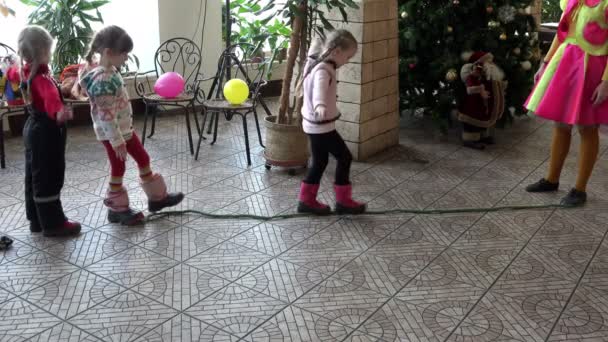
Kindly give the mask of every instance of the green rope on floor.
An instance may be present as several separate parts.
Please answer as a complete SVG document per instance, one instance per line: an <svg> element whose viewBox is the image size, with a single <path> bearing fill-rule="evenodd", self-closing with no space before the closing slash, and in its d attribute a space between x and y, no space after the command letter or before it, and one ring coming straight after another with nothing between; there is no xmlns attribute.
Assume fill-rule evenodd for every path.
<svg viewBox="0 0 608 342"><path fill-rule="evenodd" d="M378 215L401 214L428 215L456 214L459 213L486 213L504 211L514 211L573 208L572 206L557 204L548 204L544 205L507 206L483 208L466 208L444 209L398 209L388 210L368 211L361 215ZM272 221L306 217L319 217L312 214L301 214L297 213L287 214L281 214L269 216L248 214L215 214L197 210L180 210L176 211L169 211L154 213L150 214L147 218L148 221L155 219L178 215L191 214L213 219L250 219L262 221ZM338 214L333 213L327 216L334 216Z"/></svg>

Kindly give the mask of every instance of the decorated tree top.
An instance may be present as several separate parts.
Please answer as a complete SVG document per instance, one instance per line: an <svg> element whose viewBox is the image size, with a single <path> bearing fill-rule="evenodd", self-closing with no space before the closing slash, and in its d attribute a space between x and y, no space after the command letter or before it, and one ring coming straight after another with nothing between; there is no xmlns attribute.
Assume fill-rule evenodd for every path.
<svg viewBox="0 0 608 342"><path fill-rule="evenodd" d="M523 113L523 104L531 88L534 70L540 59L535 21L531 14L532 0L405 0L399 2L400 16L399 22L400 40L400 84L401 104L403 109L422 110L434 117L442 129L446 130L451 110L456 107L456 102L463 89L462 83L458 81L458 72L473 51L487 51L493 53L496 62L505 72L508 83L506 106L512 114Z"/></svg>

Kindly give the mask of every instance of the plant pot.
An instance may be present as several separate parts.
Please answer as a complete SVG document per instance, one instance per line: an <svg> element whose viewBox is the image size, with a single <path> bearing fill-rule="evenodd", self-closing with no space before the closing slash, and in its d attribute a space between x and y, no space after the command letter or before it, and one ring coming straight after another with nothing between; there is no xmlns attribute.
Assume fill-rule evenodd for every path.
<svg viewBox="0 0 608 342"><path fill-rule="evenodd" d="M309 159L309 148L308 137L303 131L299 122L294 125L277 124L277 116L266 116L264 122L266 129L266 138L264 155L267 166L275 166L292 168L295 167L306 167Z"/></svg>

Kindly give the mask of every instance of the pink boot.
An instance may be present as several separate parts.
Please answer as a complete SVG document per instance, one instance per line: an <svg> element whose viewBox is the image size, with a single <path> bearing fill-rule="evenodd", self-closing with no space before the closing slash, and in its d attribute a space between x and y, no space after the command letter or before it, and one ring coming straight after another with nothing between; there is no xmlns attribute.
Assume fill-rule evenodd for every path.
<svg viewBox="0 0 608 342"><path fill-rule="evenodd" d="M297 209L298 213L311 213L317 215L328 215L331 211L330 207L317 201L316 199L320 185L318 184L309 184L302 182L299 197L299 203Z"/></svg>
<svg viewBox="0 0 608 342"><path fill-rule="evenodd" d="M362 203L357 202L352 199L352 185L336 185L334 186L336 197L336 213L341 215L344 214L348 214L352 215L361 214L366 211L366 205Z"/></svg>
<svg viewBox="0 0 608 342"><path fill-rule="evenodd" d="M184 198L184 194L180 192L176 193L168 193L167 190L166 184L161 174L154 174L152 180L146 182L142 182L142 187L148 198L148 210L151 212L156 212L168 207L171 207L179 204Z"/></svg>
<svg viewBox="0 0 608 342"><path fill-rule="evenodd" d="M108 190L104 203L108 208L108 221L111 223L118 223L129 226L136 225L142 223L144 219L143 213L132 210L129 206L129 198L126 190L124 187L118 191L112 191Z"/></svg>

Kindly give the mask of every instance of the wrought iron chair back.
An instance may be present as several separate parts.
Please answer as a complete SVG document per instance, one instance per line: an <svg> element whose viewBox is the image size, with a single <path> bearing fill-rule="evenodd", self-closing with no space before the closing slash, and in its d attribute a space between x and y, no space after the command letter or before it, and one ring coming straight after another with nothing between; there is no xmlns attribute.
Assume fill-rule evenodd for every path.
<svg viewBox="0 0 608 342"><path fill-rule="evenodd" d="M178 73L184 78L186 86L184 92L190 95L194 95L198 93L199 85L200 69L202 61L202 54L198 45L188 38L172 38L162 43L157 50L154 56L156 76L159 76L167 72L174 72Z"/></svg>
<svg viewBox="0 0 608 342"><path fill-rule="evenodd" d="M244 80L249 86L251 103L255 106L258 100L260 89L268 83L265 77L267 75L268 61L263 57L256 55L256 45L245 43L238 43L227 48L221 55L218 62L218 73L217 77L218 87L216 93L216 98L223 98L223 88L226 82L231 79L238 78Z"/></svg>

